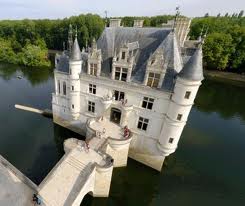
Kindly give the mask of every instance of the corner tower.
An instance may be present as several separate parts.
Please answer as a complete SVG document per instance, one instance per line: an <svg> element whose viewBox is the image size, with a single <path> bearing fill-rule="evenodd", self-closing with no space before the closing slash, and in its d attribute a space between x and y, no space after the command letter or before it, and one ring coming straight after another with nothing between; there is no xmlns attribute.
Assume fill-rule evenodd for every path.
<svg viewBox="0 0 245 206"><path fill-rule="evenodd" d="M80 79L79 77L82 70L82 60L81 53L77 38L77 34L76 32L75 39L71 52L69 62L69 69L70 89L70 97L69 106L71 111L71 115L74 120L76 120L79 118L80 114Z"/></svg>
<svg viewBox="0 0 245 206"><path fill-rule="evenodd" d="M165 119L161 132L161 134L158 143L158 147L165 157L173 153L177 149L178 143L184 127L185 126L191 109L198 90L200 86L203 79L202 53L202 47L201 42L193 55L184 66L177 76L176 82Z"/></svg>

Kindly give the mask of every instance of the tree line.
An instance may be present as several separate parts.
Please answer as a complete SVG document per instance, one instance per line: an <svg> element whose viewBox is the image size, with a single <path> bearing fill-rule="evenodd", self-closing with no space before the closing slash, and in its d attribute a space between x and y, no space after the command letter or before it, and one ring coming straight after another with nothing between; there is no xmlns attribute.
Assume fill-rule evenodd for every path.
<svg viewBox="0 0 245 206"><path fill-rule="evenodd" d="M219 14L215 17L210 17L207 13L204 17L194 18L192 22L189 35L191 39L197 39L201 33L203 29L208 29L208 33L203 47L204 63L205 68L210 69L224 70L228 71L239 72L245 72L245 17L243 17L243 10L239 14L235 14L229 15L227 12L223 17Z"/></svg>
<svg viewBox="0 0 245 206"><path fill-rule="evenodd" d="M3 61L30 66L46 66L50 64L47 58L48 49L63 50L63 42L67 42L67 37L69 24L76 25L78 33L78 40L81 47L85 47L91 44L93 38L99 38L106 24L109 24L109 19L101 17L97 15L88 14L86 15L73 16L69 18L53 20L46 19L40 20L28 20L8 21L10 20L0 21L0 61ZM208 29L208 33L203 47L204 59L204 65L206 69L211 69L224 70L238 72L245 72L245 17L243 17L243 10L239 13L229 15L228 13L223 16L219 14L215 17L210 16L206 13L204 17L193 18L190 30L190 39L196 39L201 35L202 31ZM168 15L162 15L151 17L122 17L122 24L125 26L133 26L134 19L144 19L144 27L159 27L164 23L174 18L174 16Z"/></svg>
<svg viewBox="0 0 245 206"><path fill-rule="evenodd" d="M86 15L73 16L69 18L53 20L46 19L42 20L31 20L27 19L21 20L6 20L0 21L0 61L29 66L50 66L50 62L48 58L48 49L61 50L63 49L63 42L67 42L68 29L70 24L76 25L77 29L78 36L78 40L81 47L84 47L92 42L93 38L98 38L102 32L105 26L104 20L97 15L88 14Z"/></svg>

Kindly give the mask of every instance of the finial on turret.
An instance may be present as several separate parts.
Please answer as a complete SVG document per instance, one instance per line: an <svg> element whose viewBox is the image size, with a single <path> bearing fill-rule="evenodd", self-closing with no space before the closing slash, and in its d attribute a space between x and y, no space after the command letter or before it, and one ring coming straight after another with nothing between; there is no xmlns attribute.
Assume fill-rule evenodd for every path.
<svg viewBox="0 0 245 206"><path fill-rule="evenodd" d="M68 38L68 52L71 53L73 42L73 29L71 24L69 25Z"/></svg>
<svg viewBox="0 0 245 206"><path fill-rule="evenodd" d="M77 25L75 28L75 38L77 38Z"/></svg>
<svg viewBox="0 0 245 206"><path fill-rule="evenodd" d="M205 42L205 40L207 36L209 28L207 27L204 35L203 36L202 35L200 39L200 36L198 40L199 40L198 48L202 48L201 47Z"/></svg>
<svg viewBox="0 0 245 206"><path fill-rule="evenodd" d="M198 41L201 41L202 39L204 27L204 24L201 30L200 34L198 38Z"/></svg>
<svg viewBox="0 0 245 206"><path fill-rule="evenodd" d="M92 46L92 50L96 50L97 48L96 40L97 39L93 38L91 48Z"/></svg>
<svg viewBox="0 0 245 206"><path fill-rule="evenodd" d="M177 6L176 9L176 13L173 26L172 31L176 31L175 30L177 24L177 20L180 15L180 6Z"/></svg>

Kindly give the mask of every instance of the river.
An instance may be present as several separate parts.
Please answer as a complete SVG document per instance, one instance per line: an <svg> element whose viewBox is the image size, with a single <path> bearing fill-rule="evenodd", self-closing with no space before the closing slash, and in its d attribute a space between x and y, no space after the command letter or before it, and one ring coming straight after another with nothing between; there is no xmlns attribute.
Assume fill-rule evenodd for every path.
<svg viewBox="0 0 245 206"><path fill-rule="evenodd" d="M110 194L110 198L93 198L87 195L82 204L86 206L154 206L176 206L180 205L191 206L221 205L226 206L245 206L245 200L245 87L238 86L212 80L204 80L199 92L180 141L177 151L169 157L161 173L155 171L130 159L126 168L114 169ZM83 138L53 123L51 119L45 118L37 114L21 111L14 108L14 104L22 104L40 108L51 108L51 94L54 89L52 71L48 69L26 68L13 65L0 64L0 153L38 185L42 180L63 155L63 142L65 138L74 137ZM21 80L18 76L22 76Z"/></svg>

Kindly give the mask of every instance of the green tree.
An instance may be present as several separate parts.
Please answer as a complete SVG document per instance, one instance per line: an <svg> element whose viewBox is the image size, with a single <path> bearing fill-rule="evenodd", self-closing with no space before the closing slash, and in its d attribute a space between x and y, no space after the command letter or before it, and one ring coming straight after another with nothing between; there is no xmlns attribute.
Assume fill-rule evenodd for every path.
<svg viewBox="0 0 245 206"><path fill-rule="evenodd" d="M25 47L21 50L23 51L19 53L18 54L19 63L28 66L33 66L31 67L42 66L46 66L44 67L50 66L50 62L48 61L47 54L47 49L42 48L42 45L40 46L27 43Z"/></svg>
<svg viewBox="0 0 245 206"><path fill-rule="evenodd" d="M16 63L17 59L16 55L11 46L11 42L8 40L7 40L0 38L0 61L3 62Z"/></svg>
<svg viewBox="0 0 245 206"><path fill-rule="evenodd" d="M204 48L204 58L208 68L211 69L215 69L224 70L227 66L231 55L234 51L234 46L232 40L231 34L214 33L207 36Z"/></svg>

